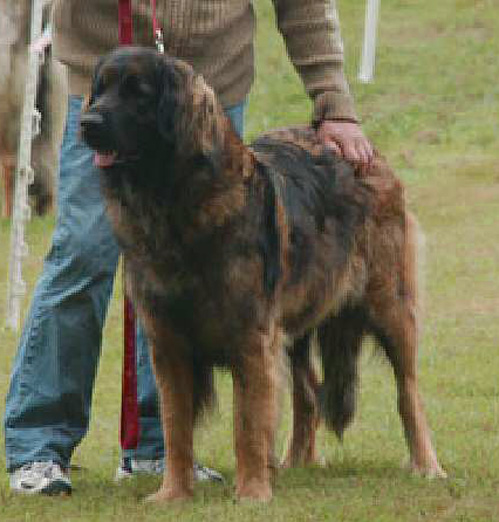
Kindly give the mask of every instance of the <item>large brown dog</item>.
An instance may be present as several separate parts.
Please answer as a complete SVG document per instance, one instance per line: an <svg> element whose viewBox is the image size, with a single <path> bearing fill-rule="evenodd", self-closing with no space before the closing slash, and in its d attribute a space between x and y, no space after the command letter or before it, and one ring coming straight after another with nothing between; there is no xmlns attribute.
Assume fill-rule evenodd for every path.
<svg viewBox="0 0 499 522"><path fill-rule="evenodd" d="M417 386L416 365L418 314L416 287L416 223L406 210L402 185L379 157L364 175L320 146L313 130L305 127L269 133L247 148L234 133L211 89L188 65L146 49L124 48L106 57L98 67L90 105L82 120L83 139L95 150L110 215L126 259L128 283L149 338L161 399L168 467L161 488L153 498L160 500L191 496L193 485L193 428L198 413L212 398L212 369L215 364L229 368L233 375L235 440L237 463L237 496L267 501L270 497L277 412L278 364L285 340L289 340L294 380L294 428L286 465L312 462L320 396L327 423L340 435L353 415L357 360L363 337L370 333L379 341L394 369L399 395L399 408L409 448L412 467L423 474L444 476L432 446ZM325 379L320 391L308 358L308 338L313 328L318 329Z"/></svg>

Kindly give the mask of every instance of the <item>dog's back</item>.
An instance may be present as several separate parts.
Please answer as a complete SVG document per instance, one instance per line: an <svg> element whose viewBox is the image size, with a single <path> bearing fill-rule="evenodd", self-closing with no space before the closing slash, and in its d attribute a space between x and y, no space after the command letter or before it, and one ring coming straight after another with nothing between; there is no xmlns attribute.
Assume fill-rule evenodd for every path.
<svg viewBox="0 0 499 522"><path fill-rule="evenodd" d="M394 249L399 251L404 247L400 243L405 215L405 206L402 186L382 158L377 157L367 173L358 170L318 143L315 131L308 127L297 127L270 132L256 140L252 147L267 176L272 179L284 207L289 240L286 254L287 276L283 293L283 311L286 328L294 335L301 335L305 329L332 310L339 310L345 302L361 299L366 292L372 265L375 261L368 246L368 239L377 241L386 228L398 223L400 230L398 236L388 235L395 242ZM384 208L383 202L390 203ZM297 294L303 297L297 300Z"/></svg>

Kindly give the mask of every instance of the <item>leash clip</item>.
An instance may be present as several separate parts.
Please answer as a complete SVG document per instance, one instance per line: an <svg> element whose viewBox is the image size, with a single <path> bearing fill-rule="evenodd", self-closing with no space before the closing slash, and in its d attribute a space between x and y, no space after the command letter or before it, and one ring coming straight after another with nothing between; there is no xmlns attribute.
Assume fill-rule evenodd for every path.
<svg viewBox="0 0 499 522"><path fill-rule="evenodd" d="M164 37L162 29L158 28L156 28L155 33L155 45L157 50L160 54L164 54Z"/></svg>

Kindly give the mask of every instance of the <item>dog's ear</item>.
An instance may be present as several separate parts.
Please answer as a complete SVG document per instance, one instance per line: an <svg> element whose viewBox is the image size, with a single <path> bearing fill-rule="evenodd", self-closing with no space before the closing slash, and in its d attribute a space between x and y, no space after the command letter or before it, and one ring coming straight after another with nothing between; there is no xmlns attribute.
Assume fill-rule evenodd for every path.
<svg viewBox="0 0 499 522"><path fill-rule="evenodd" d="M191 66L179 60L165 58L161 67L158 112L158 127L161 135L166 142L180 148L187 148L193 155L197 154L207 156L212 155L214 151L218 151L223 132L222 126L223 118L223 112L212 89L206 83L202 76L194 72Z"/></svg>
<svg viewBox="0 0 499 522"><path fill-rule="evenodd" d="M179 97L182 93L181 78L174 62L168 58L160 57L162 58L158 67L158 90L159 94L158 111L158 128L162 137L167 143L172 144L175 140L175 125L179 104Z"/></svg>

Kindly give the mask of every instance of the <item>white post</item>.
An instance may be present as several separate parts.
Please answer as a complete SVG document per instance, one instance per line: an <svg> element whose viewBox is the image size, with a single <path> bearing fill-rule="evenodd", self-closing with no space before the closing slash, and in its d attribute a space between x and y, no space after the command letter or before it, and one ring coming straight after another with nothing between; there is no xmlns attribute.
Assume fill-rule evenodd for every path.
<svg viewBox="0 0 499 522"><path fill-rule="evenodd" d="M21 128L15 179L14 205L10 239L9 276L8 285L6 325L17 331L20 325L22 299L26 290L22 275L22 260L27 254L27 246L25 242L25 223L31 216L28 197L28 187L33 181L33 171L31 167L31 158L32 140L39 126L39 115L35 108L36 95L40 55L29 46L28 55L28 69L21 123ZM32 0L31 11L31 22L30 43L34 42L40 37L42 30L42 12L44 0Z"/></svg>
<svg viewBox="0 0 499 522"><path fill-rule="evenodd" d="M359 73L358 80L364 83L369 83L373 81L375 64L376 44L376 33L380 3L380 0L367 0L365 20L365 27L363 48Z"/></svg>

